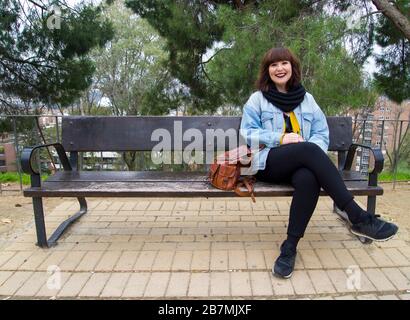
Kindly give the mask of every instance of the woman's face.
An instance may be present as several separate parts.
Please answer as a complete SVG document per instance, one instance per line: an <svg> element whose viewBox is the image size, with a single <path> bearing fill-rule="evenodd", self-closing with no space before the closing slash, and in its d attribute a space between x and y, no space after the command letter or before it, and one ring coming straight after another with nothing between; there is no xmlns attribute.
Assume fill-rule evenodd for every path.
<svg viewBox="0 0 410 320"><path fill-rule="evenodd" d="M292 66L290 62L290 61L285 60L283 61L279 61L272 63L269 67L269 73L271 80L275 83L277 87L283 88L287 85L286 84L290 79L292 75Z"/></svg>

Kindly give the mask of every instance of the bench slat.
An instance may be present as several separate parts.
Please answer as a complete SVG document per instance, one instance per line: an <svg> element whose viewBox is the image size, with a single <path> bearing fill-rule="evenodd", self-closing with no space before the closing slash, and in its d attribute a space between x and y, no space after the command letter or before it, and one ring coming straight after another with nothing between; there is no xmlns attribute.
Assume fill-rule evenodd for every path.
<svg viewBox="0 0 410 320"><path fill-rule="evenodd" d="M206 150L206 135L210 136L209 130L215 130L220 129L228 133L226 137L237 137L242 117L236 116L187 116L181 117L159 116L133 116L119 117L69 116L62 119L62 143L66 151L140 151L152 150L160 141L151 141L152 132L158 129L169 132L172 143L169 148L164 146L164 150L182 150L194 140L186 130L193 129L196 133L200 133L203 140L198 142L197 150ZM327 117L329 129L330 151L347 151L352 141L352 122L351 117ZM188 134L186 139L174 143L174 131ZM228 138L225 139L225 146L217 150L229 149ZM216 141L214 146L218 147Z"/></svg>
<svg viewBox="0 0 410 320"><path fill-rule="evenodd" d="M113 171L61 171L45 180L48 182L139 182L144 181L148 182L150 181L165 182L169 181L174 182L178 181L183 182L207 182L207 174L203 172L174 172L152 171L137 171L133 172ZM367 177L362 175L358 172L344 171L342 174L342 178L346 181L366 181Z"/></svg>
<svg viewBox="0 0 410 320"><path fill-rule="evenodd" d="M227 197L236 196L234 192L220 190L213 187L206 182L195 182L191 181L179 182L114 182L72 181L66 182L45 182L41 188L29 188L24 191L24 196L71 197L133 197L137 196L144 197L194 197L198 196L213 197ZM292 196L294 188L289 185L275 185L261 182L257 182L255 186L255 192L256 196ZM379 187L368 187L366 181L348 181L346 184L349 190L355 195L383 195L383 189ZM327 195L322 189L321 195Z"/></svg>

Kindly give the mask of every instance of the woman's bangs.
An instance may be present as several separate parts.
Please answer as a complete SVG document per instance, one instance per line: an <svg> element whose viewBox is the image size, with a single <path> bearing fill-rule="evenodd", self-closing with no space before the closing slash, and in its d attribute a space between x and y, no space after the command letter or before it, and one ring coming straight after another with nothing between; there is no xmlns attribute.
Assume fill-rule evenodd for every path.
<svg viewBox="0 0 410 320"><path fill-rule="evenodd" d="M288 61L292 62L293 61L291 53L286 49L282 48L275 48L270 51L267 58L267 65L280 61Z"/></svg>

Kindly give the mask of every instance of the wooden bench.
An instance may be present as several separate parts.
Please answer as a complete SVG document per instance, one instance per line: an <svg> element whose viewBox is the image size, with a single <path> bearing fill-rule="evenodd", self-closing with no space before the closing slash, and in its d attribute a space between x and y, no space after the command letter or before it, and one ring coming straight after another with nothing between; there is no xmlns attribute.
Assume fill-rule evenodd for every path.
<svg viewBox="0 0 410 320"><path fill-rule="evenodd" d="M122 151L149 151L159 142L152 140L151 136L155 129L162 128L168 130L173 138L174 130L186 130L192 128L203 134L202 149L206 152L210 129L221 129L230 134L238 134L241 117L209 116L175 117L163 116L123 117L89 117L71 116L62 118L62 142L25 148L21 156L22 171L31 175L31 187L24 190L24 196L32 197L37 235L37 246L48 247L55 245L58 239L71 224L87 212L86 197L236 197L234 192L216 189L207 182L207 172L170 172L148 171L131 172L127 171L79 171L79 152ZM349 190L355 195L368 197L367 208L370 212L375 213L376 196L383 194L383 189L377 185L377 176L383 169L383 155L379 149L352 143L352 125L350 117L327 117L330 133L330 142L329 151L337 151L338 166ZM48 240L47 240L42 199L44 197L77 197L80 205L80 210L59 226ZM53 146L56 150L63 169L42 182L38 170L33 167L35 150ZM356 150L360 146L371 150L375 160L374 168L367 177L351 169ZM292 196L294 189L289 185L279 185L257 182L255 186L256 198L263 197ZM172 143L168 150L183 150L191 141L185 141ZM327 195L322 189L321 195Z"/></svg>

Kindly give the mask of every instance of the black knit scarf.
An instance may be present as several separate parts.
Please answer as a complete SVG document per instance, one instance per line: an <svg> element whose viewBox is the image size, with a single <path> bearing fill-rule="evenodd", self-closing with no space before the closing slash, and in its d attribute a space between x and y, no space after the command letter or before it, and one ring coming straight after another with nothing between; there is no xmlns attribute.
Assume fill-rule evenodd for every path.
<svg viewBox="0 0 410 320"><path fill-rule="evenodd" d="M283 93L278 91L275 85L271 86L268 92L262 92L265 98L272 104L280 109L284 112L289 112L293 111L297 107L298 107L303 100L306 92L304 87L300 83L290 89L287 93Z"/></svg>

